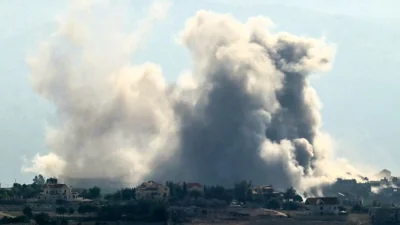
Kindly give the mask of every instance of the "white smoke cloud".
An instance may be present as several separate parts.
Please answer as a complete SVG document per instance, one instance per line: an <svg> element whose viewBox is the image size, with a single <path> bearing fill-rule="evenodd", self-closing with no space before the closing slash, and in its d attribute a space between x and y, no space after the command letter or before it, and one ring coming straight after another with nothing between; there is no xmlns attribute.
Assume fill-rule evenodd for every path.
<svg viewBox="0 0 400 225"><path fill-rule="evenodd" d="M328 182L354 168L341 168L333 158L331 141L328 135L321 132L320 103L316 92L307 81L308 74L330 70L335 48L321 40L295 36L287 33L272 33L273 24L269 19L259 16L242 23L230 16L201 10L194 17L189 19L180 37L181 44L189 49L195 66L182 75L175 84L166 83L160 66L152 63L131 66L130 57L140 47L156 21L165 18L169 4L155 2L150 8L147 16L139 22L139 30L125 34L120 30L114 17L100 17L94 13L88 15L84 13L91 4L76 8L60 25L60 30L48 40L29 62L32 71L31 80L37 93L52 102L57 109L58 122L47 135L48 148L52 151L46 156L37 155L24 171L69 177L123 177L126 184L135 184L147 178L164 179L194 179L201 182L226 184L242 179L251 179L256 183L271 183L281 186L294 185L302 190Z"/></svg>

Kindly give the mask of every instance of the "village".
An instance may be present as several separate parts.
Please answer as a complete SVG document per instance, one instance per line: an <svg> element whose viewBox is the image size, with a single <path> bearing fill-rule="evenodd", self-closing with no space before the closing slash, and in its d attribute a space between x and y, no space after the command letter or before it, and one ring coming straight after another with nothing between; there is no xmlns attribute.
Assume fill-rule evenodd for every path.
<svg viewBox="0 0 400 225"><path fill-rule="evenodd" d="M50 178L46 179L40 175L35 177L32 184L22 184L14 183L12 187L0 188L0 223L5 224L25 223L46 224L61 223L66 224L112 222L124 223L130 221L165 224L183 224L187 223L210 224L226 224L230 223L239 224L257 224L257 220L262 224L306 224L311 221L319 221L323 224L334 222L353 224L365 224L400 223L400 194L397 188L400 184L399 179L391 176L390 171L384 170L379 173L381 179L377 181L370 181L366 178L361 182L354 179L346 179L338 178L337 181L323 189L323 197L308 196L304 193L298 193L294 188L290 187L285 190L277 190L271 185L256 186L246 180L234 184L233 189L221 186L208 186L193 182L180 182L176 183L169 181L163 184L152 181L147 181L134 188L126 188L106 193L99 187L95 186L90 188L72 187L67 184L60 183L57 178Z"/></svg>

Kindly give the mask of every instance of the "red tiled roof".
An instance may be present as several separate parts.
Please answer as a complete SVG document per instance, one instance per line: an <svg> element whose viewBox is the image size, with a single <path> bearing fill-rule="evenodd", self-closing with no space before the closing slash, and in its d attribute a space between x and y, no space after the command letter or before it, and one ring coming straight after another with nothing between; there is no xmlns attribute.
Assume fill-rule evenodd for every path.
<svg viewBox="0 0 400 225"><path fill-rule="evenodd" d="M321 197L319 198L307 198L305 202L306 205L315 205L319 204L330 205L338 205L339 203L339 201L337 197Z"/></svg>

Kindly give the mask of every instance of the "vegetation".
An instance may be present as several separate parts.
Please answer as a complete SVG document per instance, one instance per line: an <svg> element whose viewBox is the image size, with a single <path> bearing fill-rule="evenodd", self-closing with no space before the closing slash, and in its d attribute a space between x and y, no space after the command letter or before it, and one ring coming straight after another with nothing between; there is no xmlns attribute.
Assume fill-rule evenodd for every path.
<svg viewBox="0 0 400 225"><path fill-rule="evenodd" d="M165 222L168 216L167 209L167 204L174 205L220 206L225 206L235 200L240 203L247 204L255 203L266 208L273 209L298 210L301 206L302 198L292 186L283 193L272 192L260 193L253 193L252 181L244 181L236 182L232 188L227 188L219 185L213 186L204 186L202 190L188 188L188 184L184 182L179 184L169 181L165 184L169 189L169 197L168 201L146 201L136 199L136 188L125 188L111 194L106 195L102 199L101 189L95 186L81 192L80 196L84 198L96 200L95 203L84 203L73 209L66 200L56 200L57 207L55 211L58 216L57 224L68 224L65 214L72 215L76 213L80 215L82 220L115 221L136 221L159 222ZM0 189L0 197L28 198L33 197L40 193L44 184L54 184L58 183L57 178L51 178L45 179L42 175L38 175L33 178L33 183L28 185L15 183L11 189ZM44 213L35 214L29 206L25 206L22 211L24 216L13 218L5 217L0 222L5 223L27 222L31 219L35 220L38 225L49 225L54 223L48 214Z"/></svg>
<svg viewBox="0 0 400 225"><path fill-rule="evenodd" d="M15 217L14 218L5 216L6 217L3 217L0 221L1 224L11 224L20 223L24 223L28 222L29 218L25 216L21 216Z"/></svg>
<svg viewBox="0 0 400 225"><path fill-rule="evenodd" d="M272 209L280 209L281 207L281 205L282 201L278 198L272 198L268 200L267 199L265 206L265 208Z"/></svg>
<svg viewBox="0 0 400 225"><path fill-rule="evenodd" d="M57 207L56 209L56 213L60 215L61 216L63 216L68 212L66 208L64 207Z"/></svg>
<svg viewBox="0 0 400 225"><path fill-rule="evenodd" d="M104 197L107 200L111 201L115 201L122 200L120 201L131 200L136 199L136 189L134 188L126 188L122 189L113 194L109 194Z"/></svg>
<svg viewBox="0 0 400 225"><path fill-rule="evenodd" d="M96 186L92 188L87 189L89 190L85 190L80 194L80 198L81 197L89 199L97 199L101 197L101 189L98 187Z"/></svg>
<svg viewBox="0 0 400 225"><path fill-rule="evenodd" d="M121 205L122 204L112 204L106 205L100 208L97 214L99 219L107 221L123 220L134 221L162 222L167 220L167 208L165 204L160 202L148 201L138 201L137 203Z"/></svg>
<svg viewBox="0 0 400 225"><path fill-rule="evenodd" d="M23 213L26 217L31 218L33 217L33 213L31 208L27 206L25 208L24 206Z"/></svg>

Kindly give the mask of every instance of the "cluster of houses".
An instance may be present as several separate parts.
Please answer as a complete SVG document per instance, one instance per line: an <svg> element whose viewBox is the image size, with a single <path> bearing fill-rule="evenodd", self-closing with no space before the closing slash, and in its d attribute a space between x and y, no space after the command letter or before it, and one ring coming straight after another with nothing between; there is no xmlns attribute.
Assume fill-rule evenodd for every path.
<svg viewBox="0 0 400 225"><path fill-rule="evenodd" d="M317 215L338 215L343 213L343 206L362 206L366 198L370 198L372 193L375 197L380 196L384 200L388 198L390 202L384 207L380 206L371 208L369 212L372 219L376 221L382 221L384 220L400 222L400 208L394 206L393 202L397 197L400 204L400 190L396 187L400 186L400 178L392 177L389 171L384 170L380 174L382 178L378 181L374 181L364 180L364 182L358 182L354 179L339 179L325 190L324 195L332 197L323 197L307 198L303 204L308 214ZM41 193L36 197L35 201L53 202L60 200L74 202L84 201L86 200L78 196L80 192L65 184L61 184L51 180L44 185ZM147 181L136 187L136 199L168 199L170 192L168 187L153 181ZM282 196L281 192L277 191L270 185L265 185L252 188L253 195L274 196ZM185 183L188 192L197 191L203 194L204 190L202 185L198 183ZM185 185L181 183L177 185Z"/></svg>

